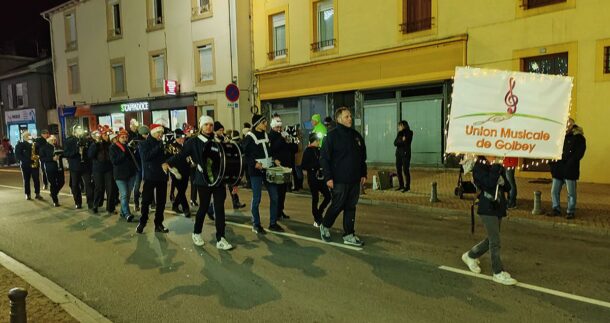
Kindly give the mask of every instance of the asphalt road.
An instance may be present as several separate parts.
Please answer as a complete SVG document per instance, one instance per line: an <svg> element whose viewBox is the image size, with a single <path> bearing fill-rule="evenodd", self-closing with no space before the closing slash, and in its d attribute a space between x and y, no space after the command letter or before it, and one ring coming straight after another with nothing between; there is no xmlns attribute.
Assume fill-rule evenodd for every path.
<svg viewBox="0 0 610 323"><path fill-rule="evenodd" d="M168 235L154 234L150 222L143 235L134 234L135 224L127 223L116 216L94 216L83 210L74 210L71 196L60 196L61 208L51 208L48 192L42 192L47 201L24 201L20 173L0 170L0 249L58 284L114 322L199 322L203 321L332 322L457 322L487 321L508 322L609 322L610 308L586 303L514 286L508 287L486 280L439 269L442 265L467 270L459 258L462 253L483 237L484 230L479 221L474 236L469 233L469 214L444 211L423 211L419 208L403 209L380 206L359 205L357 212L357 233L367 243L361 252L319 242L319 231L311 225L309 198L289 194L285 212L293 217L281 224L295 237L269 234L260 238L240 224L249 224L248 212L228 212L227 239L237 248L228 252L215 249L213 223L206 219L204 230L205 247L193 246L190 236L193 220L167 214L165 224L171 231ZM521 282L603 301L610 302L610 241L608 236L562 230L541 225L520 223L509 219L502 226L503 260L507 270ZM332 230L334 242L341 242L341 218ZM484 274L490 275L490 262L488 254L481 259ZM263 224L268 225L267 195L263 195ZM242 199L249 205L248 192L242 192ZM298 236L313 238L310 242Z"/></svg>

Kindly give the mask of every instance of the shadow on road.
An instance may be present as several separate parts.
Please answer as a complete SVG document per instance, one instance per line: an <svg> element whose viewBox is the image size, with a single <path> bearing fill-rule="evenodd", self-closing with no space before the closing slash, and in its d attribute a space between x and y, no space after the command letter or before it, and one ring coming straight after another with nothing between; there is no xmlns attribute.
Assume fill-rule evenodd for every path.
<svg viewBox="0 0 610 323"><path fill-rule="evenodd" d="M281 268L296 269L302 271L302 273L310 277L317 278L326 276L326 271L314 264L319 257L326 253L323 249L316 247L298 245L294 239L279 237L282 239L281 244L268 239L262 239L271 253L271 255L265 256L263 258Z"/></svg>
<svg viewBox="0 0 610 323"><path fill-rule="evenodd" d="M137 236L137 245L134 251L126 260L126 264L135 265L144 270L159 269L160 274L164 274L179 271L177 270L185 264L181 261L175 263L174 259L177 254L177 249L173 248L169 248L169 244L165 236L160 234L150 235L141 234Z"/></svg>

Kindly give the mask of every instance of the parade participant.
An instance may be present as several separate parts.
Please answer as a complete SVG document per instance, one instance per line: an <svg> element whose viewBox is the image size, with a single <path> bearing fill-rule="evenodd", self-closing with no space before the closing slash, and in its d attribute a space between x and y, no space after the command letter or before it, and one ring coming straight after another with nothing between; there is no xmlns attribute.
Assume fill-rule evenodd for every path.
<svg viewBox="0 0 610 323"><path fill-rule="evenodd" d="M331 194L324 180L324 176L322 172L319 159L320 159L320 150L319 146L320 140L316 133L311 133L309 136L309 146L304 150L301 167L307 171L307 176L308 184L312 197L312 214L314 218L314 226L319 227L322 222L324 211L330 202L331 200ZM324 197L322 202L318 207L319 193Z"/></svg>
<svg viewBox="0 0 610 323"><path fill-rule="evenodd" d="M39 200L43 199L40 193L40 189L39 172L38 167L40 166L38 152L33 151L34 147L30 133L28 131L24 131L21 135L21 141L16 144L15 151L16 158L20 163L20 167L22 175L26 200L31 200L30 177L34 185L35 198Z"/></svg>
<svg viewBox="0 0 610 323"><path fill-rule="evenodd" d="M167 163L163 165L165 169L176 166L180 163L186 162L186 158L190 157L196 165L196 170L193 183L197 189L202 206L197 210L196 219L192 236L193 243L198 246L204 246L204 241L201 235L206 212L212 199L216 208L216 216L215 220L216 232L217 248L223 250L229 250L234 247L225 239L225 217L224 202L226 198L225 186L222 184L215 186L209 185L210 181L207 177L208 162L210 162L212 156L204 155L204 148L207 143L214 140L214 120L208 116L202 116L199 121L199 135L195 138L186 141L182 150L179 154L171 158Z"/></svg>
<svg viewBox="0 0 610 323"><path fill-rule="evenodd" d="M561 160L551 162L552 186L551 190L552 204L552 211L547 215L554 216L561 216L560 198L561 190L565 183L568 197L567 210L567 219L574 219L576 206L577 194L577 182L580 172L580 161L584 156L586 149L586 141L583 129L576 124L572 118L569 118L567 123Z"/></svg>
<svg viewBox="0 0 610 323"><path fill-rule="evenodd" d="M100 130L100 136L96 142L90 145L88 152L88 156L92 161L92 172L94 184L94 198L93 207L91 210L94 214L98 213L98 207L103 206L104 194L106 194L106 210L109 215L115 213L116 202L113 181L112 164L109 155L109 149L111 144L109 140L109 136L112 132L107 126Z"/></svg>
<svg viewBox="0 0 610 323"><path fill-rule="evenodd" d="M282 120L278 117L274 117L271 121L271 131L269 132L270 150L270 154L277 160L279 160L281 166L293 169L294 167L294 155L298 150L298 144L288 142L287 135L282 133ZM292 183L284 183L282 184L277 184L278 198L277 214L278 220L290 218L284 212L284 206L288 187L292 185Z"/></svg>
<svg viewBox="0 0 610 323"><path fill-rule="evenodd" d="M505 157L503 161L503 166L505 167L505 171L507 179L511 187L507 204L507 208L510 209L516 208L517 192L517 186L516 182L515 175L516 168L518 164L518 158L514 157Z"/></svg>
<svg viewBox="0 0 610 323"><path fill-rule="evenodd" d="M57 139L53 134L46 139L47 143L40 147L40 161L45 165L44 167L50 186L50 194L55 208L60 206L58 198L58 194L64 184L64 176L62 159L61 155L62 151L56 147Z"/></svg>
<svg viewBox="0 0 610 323"><path fill-rule="evenodd" d="M243 140L251 130L251 124L247 122L244 122L241 134L241 138L240 147L243 151ZM244 188L251 188L250 176L249 174L248 167L245 167L244 174L246 180L243 185Z"/></svg>
<svg viewBox="0 0 610 323"><path fill-rule="evenodd" d="M407 121L403 120L398 123L398 131L397 136L394 142L396 149L395 153L397 174L399 182L399 186L396 190L402 190L402 192L406 192L410 191L410 185L411 181L410 172L411 150L411 145L413 137L413 131L411 130ZM405 177L403 181L403 172Z"/></svg>
<svg viewBox="0 0 610 323"><path fill-rule="evenodd" d="M46 144L47 139L50 135L48 130L44 129L40 131L40 137L36 138L34 141L35 148L34 148L36 152L40 152L40 147ZM42 171L43 187L42 189L44 190L48 189L48 181L46 172L44 170L44 164L40 163L40 171Z"/></svg>
<svg viewBox="0 0 610 323"><path fill-rule="evenodd" d="M87 155L88 150L91 143L86 136L85 131L78 125L73 128L72 133L65 141L64 157L68 160L70 175L70 185L76 209L82 209L82 195L81 186L83 182L84 184L87 204L89 209L92 209L94 205L94 197L92 181L91 166L91 161Z"/></svg>
<svg viewBox="0 0 610 323"><path fill-rule="evenodd" d="M149 135L149 129L147 125L142 125L138 127L138 135L136 138L129 141L128 146L131 150L135 158L138 165L138 170L136 173L133 190L134 202L135 205L134 210L139 213L140 209L140 203L142 176L142 165L138 148L140 142L146 139Z"/></svg>
<svg viewBox="0 0 610 323"><path fill-rule="evenodd" d="M360 193L360 187L364 185L367 176L366 149L364 140L360 134L352 128L352 116L350 110L346 107L341 107L334 113L337 124L336 128L329 132L326 138L324 147L322 148L320 161L327 186L331 189L332 201L326 213L320 226L321 238L327 242L331 242L330 229L338 216L343 210L343 225L344 233L343 238L344 244L362 246L363 242L355 234L355 223L356 207Z"/></svg>
<svg viewBox="0 0 610 323"><path fill-rule="evenodd" d="M487 237L461 256L462 260L472 272L477 273L481 272L478 259L489 250L491 253L491 261L493 273L493 281L506 285L513 285L518 282L508 273L504 270L500 255L500 227L502 218L506 216L506 200L505 193L510 191L510 186L506 178L504 169L500 163L496 163L496 158L490 156L486 157L480 156L474 166L473 171L474 183L481 192L478 197L479 198L477 213L484 225L487 232Z"/></svg>
<svg viewBox="0 0 610 323"><path fill-rule="evenodd" d="M139 145L139 152L142 164L142 178L144 182L142 197L143 195L140 221L135 231L141 234L148 220L149 214L149 207L156 195L155 217L154 221L155 227L155 232L168 233L169 231L163 224L167 190L168 172L161 166L167 158L162 141L164 130L163 126L156 124L150 124L150 135L143 141Z"/></svg>
<svg viewBox="0 0 610 323"><path fill-rule="evenodd" d="M141 140L144 138L140 135L139 130L140 126L139 122L135 119L131 119L129 123L129 128L128 133L129 135L128 142L130 142L133 140Z"/></svg>
<svg viewBox="0 0 610 323"><path fill-rule="evenodd" d="M177 193L173 201L172 210L177 214L182 214L187 218L191 216L191 214L186 196L186 191L189 183L190 171L191 167L186 159L177 161L175 166L181 176L178 179L175 174L171 173L172 183L176 185ZM174 132L174 142L170 144L175 155L179 154L183 149L185 143L186 137L184 133L181 129L176 129Z"/></svg>
<svg viewBox="0 0 610 323"><path fill-rule="evenodd" d="M314 114L311 118L312 129L312 133L318 134L317 135L320 141L320 143L319 147L322 147L323 142L324 138L327 134L327 130L326 126L322 122L321 115L319 114Z"/></svg>
<svg viewBox="0 0 610 323"><path fill-rule="evenodd" d="M261 225L260 220L259 205L260 205L263 181L266 186L270 200L270 222L269 229L273 231L284 231L282 227L277 224L278 196L278 189L276 184L269 183L265 179L265 169L270 167L274 164L279 165L279 161L273 160L270 151L270 143L269 138L266 132L267 128L267 120L263 115L254 114L252 118L252 125L253 129L247 134L242 143L244 152L244 156L250 177L253 195L251 205L253 232L260 234L266 233Z"/></svg>
<svg viewBox="0 0 610 323"><path fill-rule="evenodd" d="M130 198L138 168L137 162L132 152L127 146L129 134L126 130L121 130L118 135L118 141L110 146L109 153L113 168L113 175L119 194L121 209L120 216L129 222L132 222L134 218L130 210L129 205Z"/></svg>
<svg viewBox="0 0 610 323"><path fill-rule="evenodd" d="M231 142L232 140L228 134L226 136L224 126L219 122L215 120L214 127L214 131L216 138L219 142ZM238 185L232 186L227 185L228 192L231 196L233 208L236 209L244 208L246 205L245 203L241 203L239 198L237 186Z"/></svg>

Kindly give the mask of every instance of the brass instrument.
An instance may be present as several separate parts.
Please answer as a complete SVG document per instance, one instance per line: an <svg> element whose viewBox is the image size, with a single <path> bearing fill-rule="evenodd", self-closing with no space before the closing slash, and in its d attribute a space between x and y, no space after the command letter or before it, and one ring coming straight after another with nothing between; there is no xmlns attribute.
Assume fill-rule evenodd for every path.
<svg viewBox="0 0 610 323"><path fill-rule="evenodd" d="M300 144L299 133L299 126L300 125L296 124L294 125L285 127L283 132L281 133L287 143Z"/></svg>
<svg viewBox="0 0 610 323"><path fill-rule="evenodd" d="M36 145L34 141L32 144L31 161L32 163L31 168L38 168L39 164L39 160L40 158L38 154L36 152Z"/></svg>

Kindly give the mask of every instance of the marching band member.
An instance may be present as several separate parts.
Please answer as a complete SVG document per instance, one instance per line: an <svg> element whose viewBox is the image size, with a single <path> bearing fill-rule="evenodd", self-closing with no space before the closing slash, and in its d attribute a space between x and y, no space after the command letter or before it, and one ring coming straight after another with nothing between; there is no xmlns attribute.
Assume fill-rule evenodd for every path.
<svg viewBox="0 0 610 323"><path fill-rule="evenodd" d="M110 146L109 153L111 161L113 165L113 175L119 192L121 209L120 216L127 220L127 222L132 222L134 217L131 213L129 206L130 195L133 188L138 167L137 162L132 152L127 145L129 134L126 130L121 130L118 135L118 141Z"/></svg>
<svg viewBox="0 0 610 323"><path fill-rule="evenodd" d="M98 207L103 205L104 194L106 194L106 209L109 214L114 214L116 205L115 204L115 196L112 169L112 164L109 155L109 149L111 144L109 140L109 136L112 132L108 126L104 126L99 132L99 137L95 143L90 145L88 152L88 156L92 161L92 171L94 183L94 198L93 207L91 210L94 214L98 213Z"/></svg>
<svg viewBox="0 0 610 323"><path fill-rule="evenodd" d="M81 183L84 182L87 204L89 209L93 209L94 203L93 188L91 175L91 161L87 155L88 150L91 143L88 139L84 130L79 126L74 126L72 133L65 141L65 145L64 155L68 160L70 175L70 185L76 209L82 209L82 204Z"/></svg>
<svg viewBox="0 0 610 323"><path fill-rule="evenodd" d="M310 189L312 197L312 212L314 219L314 226L319 227L322 221L324 211L330 202L331 200L331 195L329 190L324 181L324 176L322 172L319 159L320 159L320 150L319 146L320 142L320 134L313 132L309 136L309 144L304 152L301 165L307 172L308 185ZM318 193L323 195L323 202L318 206L319 197Z"/></svg>
<svg viewBox="0 0 610 323"><path fill-rule="evenodd" d="M138 165L138 171L136 172L136 176L133 189L134 202L135 206L135 211L138 212L140 211L140 203L142 176L142 165L138 148L140 142L146 139L149 135L149 129L147 125L142 125L138 127L138 135L131 139L130 140L128 145L132 151Z"/></svg>
<svg viewBox="0 0 610 323"><path fill-rule="evenodd" d="M191 207L198 206L197 199L197 190L194 184L193 184L195 172L196 170L194 163L190 162L189 163L191 167L190 170L190 182L191 186L190 195L190 205ZM191 125L186 125L184 132L186 136L186 138L185 142L193 138L196 138L196 134L197 132L194 127L190 126Z"/></svg>
<svg viewBox="0 0 610 323"><path fill-rule="evenodd" d="M263 181L265 183L270 199L270 222L269 229L273 231L284 231L282 227L277 224L278 198L278 188L276 184L269 183L264 179L265 169L271 167L273 163L280 165L279 160L273 161L270 149L270 143L269 138L266 132L267 126L267 120L263 115L254 114L252 118L252 130L247 134L242 143L245 159L250 176L253 197L251 204L252 220L253 226L252 231L258 234L266 234L260 222L259 205L260 205Z"/></svg>
<svg viewBox="0 0 610 323"><path fill-rule="evenodd" d="M182 160L176 161L176 167L180 175L179 179L175 174L171 173L172 181L172 185L175 185L177 192L173 201L172 210L178 214L182 214L187 218L191 216L188 202L186 196L186 192L189 182L189 177L191 168L187 160ZM169 145L173 146L172 150L175 154L179 154L183 149L185 143L186 137L182 129L176 129L174 132L175 141Z"/></svg>
<svg viewBox="0 0 610 323"><path fill-rule="evenodd" d="M47 139L50 135L48 130L44 129L40 131L40 136L34 140L35 150L35 151L39 152L40 151L40 147L46 144L47 143ZM42 171L43 187L42 189L45 190L48 188L48 181L46 172L44 170L44 164L40 163L40 170Z"/></svg>
<svg viewBox="0 0 610 323"><path fill-rule="evenodd" d="M140 220L135 232L142 234L147 222L149 213L149 207L156 195L155 220L154 218L155 232L167 233L170 231L163 225L164 215L164 210L166 201L168 176L167 171L162 166L166 159L165 151L162 140L164 130L163 126L156 124L150 124L150 134L147 139L141 142L138 147L142 165L142 179L144 180L142 206Z"/></svg>
<svg viewBox="0 0 610 323"><path fill-rule="evenodd" d="M298 145L294 143L289 143L285 134L282 134L282 120L278 117L274 117L271 121L271 130L269 133L270 147L271 155L280 161L281 165L290 168L294 168L294 156L298 150ZM291 187L292 183L285 183L283 184L277 184L278 190L278 208L277 212L278 220L290 218L284 212L284 207L286 196L289 184Z"/></svg>
<svg viewBox="0 0 610 323"><path fill-rule="evenodd" d="M65 183L61 153L64 151L56 148L57 139L53 134L47 138L46 143L40 147L40 159L43 164L44 162L44 167L50 186L50 193L54 207L59 207L58 194Z"/></svg>
<svg viewBox="0 0 610 323"><path fill-rule="evenodd" d="M215 220L216 232L217 248L223 250L229 250L234 247L225 239L225 217L224 202L226 198L225 185L221 184L217 186L209 186L207 176L208 163L211 161L210 156L204 155L204 150L206 143L214 140L214 134L213 130L214 122L212 118L208 116L202 116L199 121L199 128L200 132L198 136L187 141L179 154L171 158L167 163L163 165L164 169L168 169L172 166L175 167L180 163L186 161L187 157L191 157L196 166L194 180L194 184L199 194L201 205L197 213L192 238L195 245L200 246L204 246L204 241L201 235L206 211L209 207L212 197L216 208L216 216Z"/></svg>
<svg viewBox="0 0 610 323"><path fill-rule="evenodd" d="M39 161L33 144L30 133L28 131L24 131L21 135L22 140L15 146L15 153L16 159L20 161L20 166L22 174L24 186L25 196L26 200L31 200L30 177L34 184L35 198L39 200L43 199L40 194L39 165Z"/></svg>

